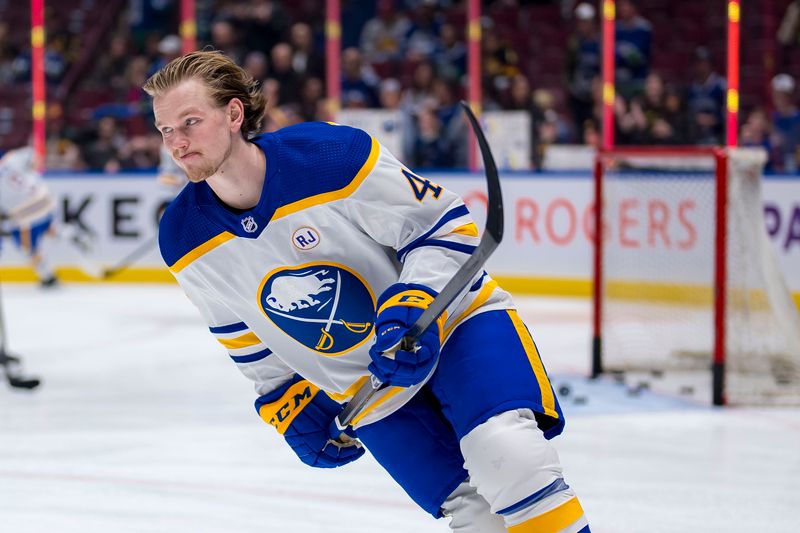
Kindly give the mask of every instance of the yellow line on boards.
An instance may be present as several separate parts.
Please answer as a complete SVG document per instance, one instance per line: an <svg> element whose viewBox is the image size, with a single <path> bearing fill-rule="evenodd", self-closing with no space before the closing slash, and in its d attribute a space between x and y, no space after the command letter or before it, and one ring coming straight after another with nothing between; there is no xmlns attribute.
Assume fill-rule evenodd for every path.
<svg viewBox="0 0 800 533"><path fill-rule="evenodd" d="M613 282L608 288L610 297L633 301L642 300L693 305L710 305L711 291L710 287L634 282ZM586 279L576 278L553 278L498 275L493 277L503 289L517 295L557 296L564 297L590 297L592 293L592 282ZM166 267L131 267L107 279L94 278L75 267L62 267L55 270L60 281L72 283L175 283L175 279ZM5 266L0 268L0 282L25 283L33 283L39 280L31 267ZM792 296L796 305L800 310L800 292L793 292Z"/></svg>

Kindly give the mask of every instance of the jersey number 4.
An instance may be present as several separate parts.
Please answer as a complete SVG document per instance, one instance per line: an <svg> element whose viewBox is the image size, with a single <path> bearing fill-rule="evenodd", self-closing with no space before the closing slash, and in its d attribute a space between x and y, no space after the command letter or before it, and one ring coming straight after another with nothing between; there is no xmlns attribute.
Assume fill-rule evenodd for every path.
<svg viewBox="0 0 800 533"><path fill-rule="evenodd" d="M438 199L442 191L442 187L433 183L429 180L416 175L405 169L402 169L402 173L408 181L417 200L421 202L423 201L428 191L431 191L434 199Z"/></svg>

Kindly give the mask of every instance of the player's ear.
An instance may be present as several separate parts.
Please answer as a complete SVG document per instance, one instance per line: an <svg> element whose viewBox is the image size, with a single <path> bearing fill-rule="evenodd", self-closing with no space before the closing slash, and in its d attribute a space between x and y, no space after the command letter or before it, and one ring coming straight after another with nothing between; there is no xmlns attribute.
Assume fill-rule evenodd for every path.
<svg viewBox="0 0 800 533"><path fill-rule="evenodd" d="M244 110L242 102L237 98L232 98L228 105L228 111L232 126L237 125L241 125L243 121L244 117Z"/></svg>

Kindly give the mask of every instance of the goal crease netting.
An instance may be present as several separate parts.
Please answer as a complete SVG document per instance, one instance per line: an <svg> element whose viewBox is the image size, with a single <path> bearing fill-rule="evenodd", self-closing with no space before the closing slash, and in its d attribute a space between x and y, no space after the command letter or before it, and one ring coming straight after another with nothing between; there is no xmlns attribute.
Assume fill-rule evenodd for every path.
<svg viewBox="0 0 800 533"><path fill-rule="evenodd" d="M625 148L601 152L596 167L603 231L595 268L599 281L595 295L596 329L596 354L603 371L642 372L664 377L661 385L676 392L703 394L707 390L716 403L755 405L762 404L800 404L800 318L766 231L762 207L761 178L766 155L761 149L678 148L667 149Z"/></svg>

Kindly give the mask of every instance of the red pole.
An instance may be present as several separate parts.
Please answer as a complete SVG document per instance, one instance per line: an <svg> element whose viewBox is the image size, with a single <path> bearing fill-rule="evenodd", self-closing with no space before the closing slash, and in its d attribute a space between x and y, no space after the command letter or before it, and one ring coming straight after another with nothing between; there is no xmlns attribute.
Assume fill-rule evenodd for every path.
<svg viewBox="0 0 800 533"><path fill-rule="evenodd" d="M596 378L603 372L602 365L602 335L603 279L603 271L602 267L603 257L603 164L603 158L601 152L595 156L594 177L594 221L595 227L594 232L593 265L593 323L591 377Z"/></svg>
<svg viewBox="0 0 800 533"><path fill-rule="evenodd" d="M196 40L196 9L195 0L181 0L180 9L180 34L182 41L182 50L183 54L187 54L197 49Z"/></svg>
<svg viewBox="0 0 800 533"><path fill-rule="evenodd" d="M714 310L714 348L712 370L712 401L714 405L724 405L726 401L724 386L724 372L726 352L726 308L727 286L727 207L728 185L728 158L726 152L722 149L717 149L714 154L716 166L715 246L714 272L715 277Z"/></svg>
<svg viewBox="0 0 800 533"><path fill-rule="evenodd" d="M739 83L739 52L740 30L740 0L728 0L728 6L727 67L728 84L727 95L727 112L726 145L730 147L737 146L738 140Z"/></svg>
<svg viewBox="0 0 800 533"><path fill-rule="evenodd" d="M32 108L33 130L33 145L36 156L36 168L41 171L45 169L46 145L46 87L44 67L44 51L46 39L44 23L44 0L31 0L31 37L32 59Z"/></svg>
<svg viewBox="0 0 800 533"><path fill-rule="evenodd" d="M340 0L326 0L326 29L325 33L326 45L326 78L328 106L328 111L331 120L335 120L341 105L341 83L340 74L341 52L341 19Z"/></svg>
<svg viewBox="0 0 800 533"><path fill-rule="evenodd" d="M481 27L480 23L481 11L480 0L469 0L467 18L468 32L468 77L469 81L468 92L468 100L475 115L480 121L482 108L481 79ZM468 162L469 168L474 171L478 169L477 145L474 140L469 142Z"/></svg>
<svg viewBox="0 0 800 533"><path fill-rule="evenodd" d="M603 102L602 125L602 149L607 150L614 148L614 111L615 89L615 0L603 0L602 43L602 94Z"/></svg>

